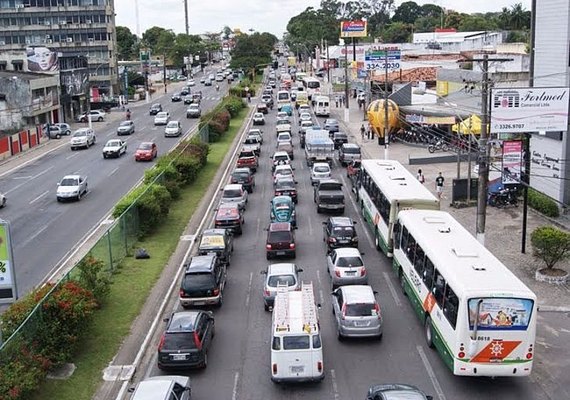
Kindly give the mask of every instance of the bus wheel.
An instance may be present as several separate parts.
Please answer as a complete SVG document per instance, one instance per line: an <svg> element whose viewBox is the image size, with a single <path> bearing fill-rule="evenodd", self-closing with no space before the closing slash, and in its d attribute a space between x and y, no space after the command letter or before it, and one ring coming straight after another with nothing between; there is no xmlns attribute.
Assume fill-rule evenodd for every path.
<svg viewBox="0 0 570 400"><path fill-rule="evenodd" d="M408 296L407 295L405 288L405 279L403 271L400 268L399 275L399 279L401 288L404 295L404 296Z"/></svg>
<svg viewBox="0 0 570 400"><path fill-rule="evenodd" d="M424 327L426 342L429 348L433 348L434 347L433 340L433 332L432 328L431 319L428 315L426 318Z"/></svg>
<svg viewBox="0 0 570 400"><path fill-rule="evenodd" d="M376 230L375 233L375 245L377 250L380 251L381 251L380 239L378 230Z"/></svg>

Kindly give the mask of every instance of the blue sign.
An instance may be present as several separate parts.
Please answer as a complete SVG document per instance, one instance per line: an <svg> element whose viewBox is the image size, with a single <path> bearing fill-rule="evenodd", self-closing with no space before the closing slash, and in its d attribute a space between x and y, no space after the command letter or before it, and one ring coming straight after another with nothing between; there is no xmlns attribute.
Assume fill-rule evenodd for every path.
<svg viewBox="0 0 570 400"><path fill-rule="evenodd" d="M365 69L358 69L357 72L357 77L360 78L367 78L368 76L368 71Z"/></svg>

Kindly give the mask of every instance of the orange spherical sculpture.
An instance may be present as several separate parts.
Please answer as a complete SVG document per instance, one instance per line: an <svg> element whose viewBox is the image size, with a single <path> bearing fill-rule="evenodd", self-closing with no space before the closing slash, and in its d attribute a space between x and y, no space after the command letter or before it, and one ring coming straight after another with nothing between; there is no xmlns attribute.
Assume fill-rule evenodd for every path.
<svg viewBox="0 0 570 400"><path fill-rule="evenodd" d="M385 117L385 106L384 99L378 99L380 100L375 100L370 103L367 109L368 120L372 130L377 136L384 137ZM399 106L393 101L388 99L388 132L391 133L399 126Z"/></svg>

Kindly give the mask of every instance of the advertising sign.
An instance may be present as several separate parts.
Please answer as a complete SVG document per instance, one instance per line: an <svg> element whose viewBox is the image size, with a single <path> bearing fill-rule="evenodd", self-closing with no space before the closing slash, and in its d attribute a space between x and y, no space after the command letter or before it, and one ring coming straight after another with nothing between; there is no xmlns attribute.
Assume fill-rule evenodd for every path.
<svg viewBox="0 0 570 400"><path fill-rule="evenodd" d="M502 184L519 184L521 175L522 163L522 151L523 145L522 141L519 140L515 141L503 141L502 168Z"/></svg>
<svg viewBox="0 0 570 400"><path fill-rule="evenodd" d="M568 130L568 119L569 87L550 87L548 88L492 88L491 111L491 133L515 133L563 131Z"/></svg>
<svg viewBox="0 0 570 400"><path fill-rule="evenodd" d="M87 95L88 87L89 83L88 78L89 73L87 68L79 68L79 69L60 71L60 79L63 92L68 95L73 96Z"/></svg>
<svg viewBox="0 0 570 400"><path fill-rule="evenodd" d="M390 70L400 69L401 65L400 61L401 59L401 50L396 47L391 47L387 48L375 49L370 49L365 52L365 68L367 71L374 70L383 70L387 68Z"/></svg>
<svg viewBox="0 0 570 400"><path fill-rule="evenodd" d="M367 37L367 21L358 20L356 21L341 21L340 26L340 37L342 38Z"/></svg>
<svg viewBox="0 0 570 400"><path fill-rule="evenodd" d="M17 292L14 269L9 225L8 221L0 220L0 304L9 304L17 300Z"/></svg>
<svg viewBox="0 0 570 400"><path fill-rule="evenodd" d="M26 53L28 68L29 72L54 72L59 70L58 58L58 54L54 51L46 47L41 46L39 47L30 47L26 48Z"/></svg>

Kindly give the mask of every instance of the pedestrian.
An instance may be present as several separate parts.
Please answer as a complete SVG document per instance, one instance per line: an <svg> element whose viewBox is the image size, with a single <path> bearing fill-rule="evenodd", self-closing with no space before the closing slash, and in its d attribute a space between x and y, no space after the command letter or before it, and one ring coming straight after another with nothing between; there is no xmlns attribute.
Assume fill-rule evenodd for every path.
<svg viewBox="0 0 570 400"><path fill-rule="evenodd" d="M248 90L247 95L247 99L248 103L251 103L251 94Z"/></svg>
<svg viewBox="0 0 570 400"><path fill-rule="evenodd" d="M340 98L340 106L343 107L344 100L344 96L343 94Z"/></svg>
<svg viewBox="0 0 570 400"><path fill-rule="evenodd" d="M360 129L361 135L362 140L364 140L365 132L366 130L363 124L362 124Z"/></svg>
<svg viewBox="0 0 570 400"><path fill-rule="evenodd" d="M435 182L437 195L439 199L441 199L443 190L444 180L445 180L443 176L442 177L442 172L439 172L439 175L436 177Z"/></svg>
<svg viewBox="0 0 570 400"><path fill-rule="evenodd" d="M423 184L425 181L425 175L424 177L423 173L421 169L418 169L417 176L418 181Z"/></svg>
<svg viewBox="0 0 570 400"><path fill-rule="evenodd" d="M367 135L368 140L372 139L371 138L371 126L369 125L368 124Z"/></svg>
<svg viewBox="0 0 570 400"><path fill-rule="evenodd" d="M335 105L337 109L339 106L339 96L337 96L339 95L335 96Z"/></svg>

